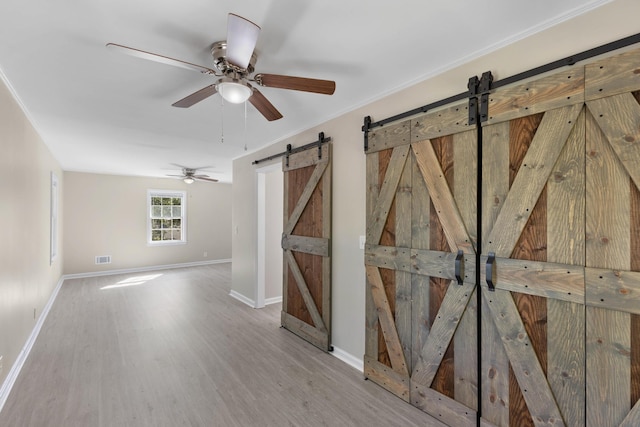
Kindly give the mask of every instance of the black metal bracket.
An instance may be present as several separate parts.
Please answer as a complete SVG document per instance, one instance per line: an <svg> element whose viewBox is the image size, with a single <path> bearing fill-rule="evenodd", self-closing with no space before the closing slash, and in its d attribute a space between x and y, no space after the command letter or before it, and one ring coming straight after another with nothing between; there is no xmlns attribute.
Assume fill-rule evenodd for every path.
<svg viewBox="0 0 640 427"><path fill-rule="evenodd" d="M369 147L368 140L368 135L371 124L372 123L371 116L367 116L365 117L364 118L364 123L362 129L364 133L364 152L368 151Z"/></svg>
<svg viewBox="0 0 640 427"><path fill-rule="evenodd" d="M462 276L464 275L464 254L462 250L458 250L455 260L455 275L458 285L463 285L463 280Z"/></svg>
<svg viewBox="0 0 640 427"><path fill-rule="evenodd" d="M477 98L479 83L480 82L477 76L474 76L469 79L467 87L468 87L468 95L469 99L468 112L468 122L469 126L477 124L477 116L478 112L477 103Z"/></svg>
<svg viewBox="0 0 640 427"><path fill-rule="evenodd" d="M489 92L492 90L493 78L491 71L487 71L482 74L479 85L480 101L480 121L484 122L488 120L489 96Z"/></svg>
<svg viewBox="0 0 640 427"><path fill-rule="evenodd" d="M286 152L285 157L286 155L286 162L285 160L286 167L289 167L289 158L292 151L292 147L291 144L287 144L286 148Z"/></svg>
<svg viewBox="0 0 640 427"><path fill-rule="evenodd" d="M485 268L486 268L486 282L488 286L489 291L495 291L494 277L495 256L495 252L489 252L488 257Z"/></svg>
<svg viewBox="0 0 640 427"><path fill-rule="evenodd" d="M322 159L322 145L325 141L324 132L320 132L318 136L317 146L318 152L318 159Z"/></svg>

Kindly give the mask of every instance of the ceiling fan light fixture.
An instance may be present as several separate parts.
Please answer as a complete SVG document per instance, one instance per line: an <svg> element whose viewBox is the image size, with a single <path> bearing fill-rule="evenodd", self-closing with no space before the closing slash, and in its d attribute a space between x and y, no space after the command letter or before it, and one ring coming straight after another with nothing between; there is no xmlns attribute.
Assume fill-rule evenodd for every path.
<svg viewBox="0 0 640 427"><path fill-rule="evenodd" d="M195 180L191 177L185 177L183 181L187 184L192 184L194 181Z"/></svg>
<svg viewBox="0 0 640 427"><path fill-rule="evenodd" d="M221 95L225 101L236 104L244 103L246 101L250 98L253 92L251 88L245 84L243 84L240 80L228 78L224 78L219 80L216 85L216 89Z"/></svg>

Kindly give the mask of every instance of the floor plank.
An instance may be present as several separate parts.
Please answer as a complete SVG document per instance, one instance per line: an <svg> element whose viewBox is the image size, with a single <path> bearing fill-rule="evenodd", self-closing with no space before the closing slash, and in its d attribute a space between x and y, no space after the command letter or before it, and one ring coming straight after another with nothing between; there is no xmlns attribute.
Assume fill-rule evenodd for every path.
<svg viewBox="0 0 640 427"><path fill-rule="evenodd" d="M257 311L229 297L231 270L230 263L189 268L69 280L65 281L31 352L0 415L0 426L278 426L438 426L442 424L363 378L361 373L334 357L319 350L278 326L280 305L273 305Z"/></svg>

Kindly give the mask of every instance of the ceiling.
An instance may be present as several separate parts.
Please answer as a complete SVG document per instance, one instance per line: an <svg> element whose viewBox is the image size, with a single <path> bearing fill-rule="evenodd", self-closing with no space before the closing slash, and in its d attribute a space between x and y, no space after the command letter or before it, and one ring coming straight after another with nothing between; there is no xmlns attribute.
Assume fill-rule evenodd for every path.
<svg viewBox="0 0 640 427"><path fill-rule="evenodd" d="M124 175L159 176L179 171L172 163L193 167L207 166L206 174L230 183L232 159L254 150L295 134L500 47L599 6L609 0L439 0L349 1L273 0L80 0L1 0L0 13L0 69L45 142L65 170ZM231 12L247 18L262 27L256 50L258 57L255 71L332 80L336 82L336 93L332 96L270 88L259 89L285 117L269 123L249 103L246 113L243 105L223 105L217 94L187 109L171 107L172 103L214 82L213 76L120 54L104 47L109 41L212 68L210 44L226 38L227 14ZM496 25L478 25L493 21Z"/></svg>

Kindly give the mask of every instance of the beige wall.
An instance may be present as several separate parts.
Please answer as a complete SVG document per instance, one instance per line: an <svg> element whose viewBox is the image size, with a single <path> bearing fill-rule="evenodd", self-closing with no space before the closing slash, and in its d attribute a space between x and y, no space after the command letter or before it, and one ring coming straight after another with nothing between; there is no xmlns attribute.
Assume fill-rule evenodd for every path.
<svg viewBox="0 0 640 427"><path fill-rule="evenodd" d="M635 33L640 31L637 17L640 13L640 3L636 0L617 0L583 16L561 23L554 27L498 50L489 46L485 52L494 51L458 67L356 110L255 153L235 160L233 166L233 226L237 233L233 235L233 290L251 298L256 281L255 259L256 221L256 189L255 166L250 165L252 161L284 150L289 143L296 147L316 140L318 132L322 131L333 139L334 146L333 193L332 281L333 307L333 345L360 360L364 352L364 334L365 278L362 250L358 246L359 235L365 235L365 159L361 128L364 116L371 115L374 120L379 120L465 91L469 77L491 70L497 80ZM482 31L483 24L479 23L478 31ZM435 40L423 42L444 42ZM419 55L419 42L416 51Z"/></svg>
<svg viewBox="0 0 640 427"><path fill-rule="evenodd" d="M2 241L0 248L0 352L3 368L0 374L0 385L4 381L31 333L41 312L46 304L62 274L63 252L60 243L57 258L50 265L50 175L52 171L58 176L60 200L60 213L62 212L63 176L60 166L50 153L7 87L0 71L0 218ZM59 223L59 243L62 239L63 225Z"/></svg>
<svg viewBox="0 0 640 427"><path fill-rule="evenodd" d="M265 174L265 223L268 225L265 229L265 297L267 300L280 297L282 296L283 255L281 248L281 239L283 228L283 174L281 170L277 170L272 172Z"/></svg>
<svg viewBox="0 0 640 427"><path fill-rule="evenodd" d="M64 274L83 273L225 259L231 259L231 184L196 182L192 184L186 184L180 180L165 178L151 178L107 175L72 172L65 172L64 245L65 257ZM168 190L183 190L187 192L187 243L182 245L147 246L147 189ZM95 265L95 256L112 255L112 264Z"/></svg>

